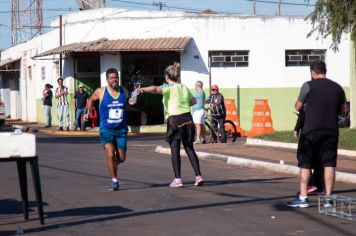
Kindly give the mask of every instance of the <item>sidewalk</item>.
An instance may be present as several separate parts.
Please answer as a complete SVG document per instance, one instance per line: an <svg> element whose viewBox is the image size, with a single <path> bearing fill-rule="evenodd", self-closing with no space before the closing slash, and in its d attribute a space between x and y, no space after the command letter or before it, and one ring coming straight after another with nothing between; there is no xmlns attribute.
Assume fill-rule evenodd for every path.
<svg viewBox="0 0 356 236"><path fill-rule="evenodd" d="M299 174L299 169L297 166L296 153L295 149L277 147L277 145L272 146L266 146L248 145L245 138L241 138L235 143L231 143L227 144L223 143L200 144L195 146L199 159L219 160L229 164L269 170L279 172L297 175ZM349 183L356 183L356 157L351 156L339 155L338 158L338 163L336 180ZM164 147L160 146L156 148L156 152L170 155L170 151L169 147L165 145ZM180 154L185 155L184 149Z"/></svg>
<svg viewBox="0 0 356 236"><path fill-rule="evenodd" d="M221 143L199 144L194 146L200 159L224 161L225 163L254 168L265 169L273 171L297 175L299 171L296 158L296 145L286 143L265 141L253 139L240 138L234 143ZM349 183L356 183L356 152L349 150L341 150L339 153L336 180ZM58 131L57 127L45 128L43 124L33 123L28 123L20 121L16 122L12 121L13 126L29 132L37 132L49 135L98 136L99 132L98 128L91 128L86 131ZM129 127L129 135L146 134L146 135L163 134L166 128L164 125L153 126ZM170 155L170 150L168 144L164 143L164 146L156 146L156 152ZM182 155L185 155L184 150L182 150Z"/></svg>

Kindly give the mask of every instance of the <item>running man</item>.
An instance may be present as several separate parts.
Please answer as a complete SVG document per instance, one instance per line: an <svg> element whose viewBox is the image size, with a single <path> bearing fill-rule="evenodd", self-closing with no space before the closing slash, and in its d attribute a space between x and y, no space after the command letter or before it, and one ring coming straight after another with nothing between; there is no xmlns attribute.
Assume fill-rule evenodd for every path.
<svg viewBox="0 0 356 236"><path fill-rule="evenodd" d="M123 87L119 85L119 77L118 72L115 68L111 68L106 71L106 78L108 86L103 87L96 89L92 96L88 100L86 113L84 118L87 119L95 101L99 100L100 128L100 140L104 147L107 158L108 169L112 179L112 190L115 191L119 190L119 182L117 176L117 164L125 161L126 157L127 141L127 136L128 130L126 112L127 90ZM130 105L135 104L131 98Z"/></svg>

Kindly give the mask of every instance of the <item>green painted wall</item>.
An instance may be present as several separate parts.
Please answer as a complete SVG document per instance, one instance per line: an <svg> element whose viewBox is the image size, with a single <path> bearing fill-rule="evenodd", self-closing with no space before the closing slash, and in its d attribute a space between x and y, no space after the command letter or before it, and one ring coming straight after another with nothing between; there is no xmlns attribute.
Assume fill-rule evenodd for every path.
<svg viewBox="0 0 356 236"><path fill-rule="evenodd" d="M98 77L86 77L80 78L82 77L78 77L76 78L75 79L75 90L78 90L79 88L79 83L83 83L85 91L86 91L90 94L92 94L96 89L96 88L100 87L100 78Z"/></svg>
<svg viewBox="0 0 356 236"><path fill-rule="evenodd" d="M221 88L220 91L226 99L234 99L238 108L238 97L239 95L240 106L239 110L241 127L248 132L251 128L254 104L254 99L267 99L271 112L274 129L279 131L284 130L293 130L296 120L294 105L299 93L300 88L244 88L240 89L236 88L232 89L227 89ZM75 112L74 107L73 94L69 94L68 97L70 105L70 116L71 128L73 125ZM42 99L37 99L38 122L43 123L44 119L42 104ZM57 103L56 99L53 99L52 114L52 125L58 125L57 113L56 109ZM344 87L348 99L350 96L350 87ZM209 96L209 91L205 90L206 95Z"/></svg>
<svg viewBox="0 0 356 236"><path fill-rule="evenodd" d="M90 94L94 92L96 88L100 87L100 78L98 77L88 77L82 78L78 77L80 78L75 78L75 85L76 91L79 87L79 83L83 83L86 91ZM74 125L75 112L74 105L74 94L69 93L71 94L68 94L68 99L70 107L70 112L69 110L70 118L70 127L73 127ZM37 99L36 102L37 112L38 118L38 122L43 123L44 123L44 116L42 103L42 99ZM57 100L53 97L52 104L52 123L53 127L58 125L57 108L56 110L57 104ZM54 89L53 92L54 94Z"/></svg>
<svg viewBox="0 0 356 236"><path fill-rule="evenodd" d="M351 41L351 49L350 58L351 56L350 63L350 74L351 72L350 79L350 101L351 107L350 105L351 119L351 123L350 128L356 128L356 45L355 41Z"/></svg>
<svg viewBox="0 0 356 236"><path fill-rule="evenodd" d="M271 110L271 114L273 123L273 128L278 131L287 130L293 130L297 117L294 112L295 112L294 105L299 93L300 88L244 88L240 89L236 88L232 89L228 89L220 88L220 92L228 99L234 99L238 108L238 93L240 93L239 100L240 102L239 115L241 127L246 131L249 131L251 129L252 123L254 103L255 99L267 99L269 106ZM350 90L349 87L344 88L348 99ZM207 96L209 93L206 89L205 92Z"/></svg>
<svg viewBox="0 0 356 236"><path fill-rule="evenodd" d="M73 100L74 94L68 94L68 99L70 107L69 111L70 117L70 126L72 129L74 122L75 113L74 106L74 98ZM44 123L44 119L43 106L42 99L37 99L36 102L38 122L40 123ZM52 110L51 108L52 116L52 126L57 126L58 124L57 111L56 106L57 108L57 100L54 98L53 97L52 104Z"/></svg>

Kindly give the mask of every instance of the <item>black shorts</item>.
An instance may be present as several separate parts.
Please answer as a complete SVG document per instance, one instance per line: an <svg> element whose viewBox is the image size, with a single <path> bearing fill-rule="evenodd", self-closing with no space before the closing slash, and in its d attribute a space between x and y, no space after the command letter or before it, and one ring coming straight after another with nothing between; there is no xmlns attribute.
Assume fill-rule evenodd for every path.
<svg viewBox="0 0 356 236"><path fill-rule="evenodd" d="M302 168L311 169L315 166L330 167L336 167L337 161L338 136L333 136L321 134L309 134L305 136L301 134L298 144L297 156L298 162L298 167Z"/></svg>

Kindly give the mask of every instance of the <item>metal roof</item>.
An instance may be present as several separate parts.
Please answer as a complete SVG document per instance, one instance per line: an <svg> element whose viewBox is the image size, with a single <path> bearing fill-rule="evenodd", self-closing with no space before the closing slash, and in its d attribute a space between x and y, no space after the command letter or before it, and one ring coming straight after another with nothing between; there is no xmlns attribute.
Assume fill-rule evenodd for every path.
<svg viewBox="0 0 356 236"><path fill-rule="evenodd" d="M5 66L9 64L17 61L21 59L21 57L17 58L7 58L1 61L0 62L0 68L4 68Z"/></svg>
<svg viewBox="0 0 356 236"><path fill-rule="evenodd" d="M187 37L169 37L165 38L160 38L138 39L124 39L110 40L103 38L93 41L81 43L75 43L62 46L40 53L34 56L34 58L63 53L84 52L119 52L123 51L128 52L135 52L142 51L140 52L159 51L175 51L180 52L184 50L191 40L193 38Z"/></svg>
<svg viewBox="0 0 356 236"><path fill-rule="evenodd" d="M104 41L108 41L107 40L106 38L102 38L94 41L79 43L74 43L66 45L60 46L56 48L40 53L34 56L33 58L47 56L57 54L65 53L69 53L74 52L78 50L82 50L91 45L91 44L95 45L99 44Z"/></svg>
<svg viewBox="0 0 356 236"><path fill-rule="evenodd" d="M115 51L176 51L180 52L184 50L191 40L191 37L171 37L169 38L161 38L139 39L125 39L111 40L107 41L101 51L108 51L106 52Z"/></svg>

